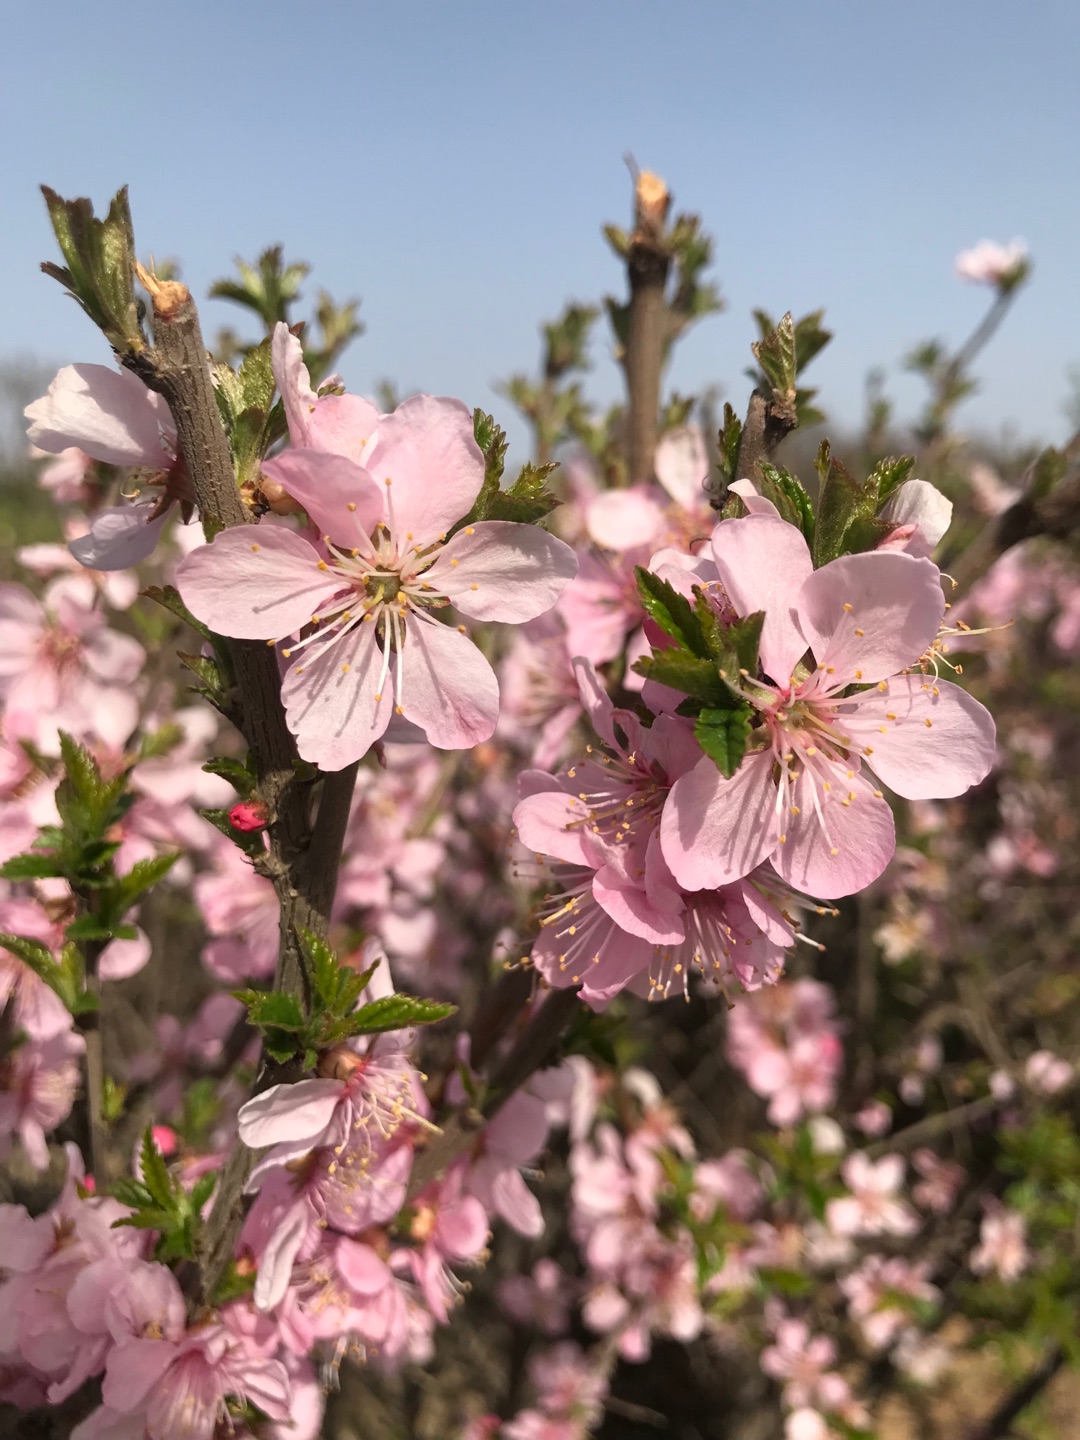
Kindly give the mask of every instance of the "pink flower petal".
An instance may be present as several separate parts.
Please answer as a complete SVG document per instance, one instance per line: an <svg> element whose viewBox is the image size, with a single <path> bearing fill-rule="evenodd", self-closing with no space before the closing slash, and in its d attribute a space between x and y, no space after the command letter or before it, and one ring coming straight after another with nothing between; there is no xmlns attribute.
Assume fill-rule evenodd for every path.
<svg viewBox="0 0 1080 1440"><path fill-rule="evenodd" d="M750 515L760 514L781 518L777 507L768 499L759 495L753 482L747 478L733 483L729 486L730 492L738 495Z"/></svg>
<svg viewBox="0 0 1080 1440"><path fill-rule="evenodd" d="M168 442L175 442L175 432L166 403L128 371L117 371L90 363L62 367L52 382L46 395L25 408L24 414L31 422L27 432L30 443L49 453L58 453L74 444L93 459L112 465L160 468L169 464L175 449L163 443L163 432Z"/></svg>
<svg viewBox="0 0 1080 1440"><path fill-rule="evenodd" d="M388 509L392 532L401 538L411 533L418 544L430 543L450 531L453 525L470 511L484 479L484 459L474 438L471 412L458 400L416 394L402 403L391 415L381 419L374 437L373 454L366 467L381 488L389 477Z"/></svg>
<svg viewBox="0 0 1080 1440"><path fill-rule="evenodd" d="M324 395L319 399L308 423L306 445L311 449L332 452L345 457L362 466L369 448L369 442L379 423L380 415L376 407L364 398L352 394Z"/></svg>
<svg viewBox="0 0 1080 1440"><path fill-rule="evenodd" d="M536 853L579 864L588 865L590 853L583 843L584 827L589 815L585 802L560 789L525 797L513 811L513 821L522 844Z"/></svg>
<svg viewBox="0 0 1080 1440"><path fill-rule="evenodd" d="M424 621L410 615L405 647L397 662L402 665L401 704L405 717L424 730L431 744L446 749L467 748L487 740L494 731L499 712L498 682L486 659L467 636L437 621Z"/></svg>
<svg viewBox="0 0 1080 1440"><path fill-rule="evenodd" d="M884 871L895 850L895 828L891 809L883 799L877 797L862 778L846 779L839 769L832 790L821 791L804 768L793 788L792 800L800 813L787 816L786 843L777 845L771 856L772 863L783 879L802 892L825 899L839 898L865 888ZM856 798L845 803L853 793Z"/></svg>
<svg viewBox="0 0 1080 1440"><path fill-rule="evenodd" d="M339 640L331 637L324 644L300 653L283 680L282 693L288 727L296 735L300 756L328 771L338 771L364 755L386 730L393 712L393 681L389 671L381 680L384 655L376 643L376 623L361 622Z"/></svg>
<svg viewBox="0 0 1080 1440"><path fill-rule="evenodd" d="M95 513L91 519L89 533L69 542L68 548L78 561L88 568L103 571L121 570L138 564L149 557L156 547L167 519L166 513L151 519L157 501L148 500L104 509Z"/></svg>
<svg viewBox="0 0 1080 1440"><path fill-rule="evenodd" d="M868 765L891 790L909 799L950 798L961 794L984 778L993 764L996 752L994 720L986 709L957 685L916 674L892 676L886 693L871 691L852 698L850 714L842 704L837 726L853 739Z"/></svg>
<svg viewBox="0 0 1080 1440"><path fill-rule="evenodd" d="M342 1236L335 1245L334 1252L336 1266L342 1277L358 1295L370 1297L379 1293L393 1283L393 1276L385 1263L370 1246Z"/></svg>
<svg viewBox="0 0 1080 1440"><path fill-rule="evenodd" d="M177 1344L163 1340L136 1338L111 1350L102 1387L102 1398L108 1408L122 1412L137 1410L176 1358L178 1351Z"/></svg>
<svg viewBox="0 0 1080 1440"><path fill-rule="evenodd" d="M243 1105L238 1114L240 1140L255 1150L272 1144L311 1139L313 1143L320 1137L332 1118L343 1092L342 1082L336 1080L315 1078L271 1087Z"/></svg>
<svg viewBox="0 0 1080 1440"><path fill-rule="evenodd" d="M474 619L516 623L528 622L551 609L577 571L577 558L571 547L536 526L488 520L459 531L446 545L429 572L435 587L442 589L462 613Z"/></svg>
<svg viewBox="0 0 1080 1440"><path fill-rule="evenodd" d="M622 552L653 544L663 534L665 523L664 509L646 488L638 486L628 489L602 492L589 503L585 513L585 523L589 538L595 543L609 549Z"/></svg>
<svg viewBox="0 0 1080 1440"><path fill-rule="evenodd" d="M266 1312L276 1307L285 1296L292 1274L293 1265L302 1245L316 1222L316 1218L306 1200L302 1199L285 1213L269 1238L258 1261L258 1272L253 1298L256 1309Z"/></svg>
<svg viewBox="0 0 1080 1440"><path fill-rule="evenodd" d="M323 605L342 590L342 580L333 573L319 570L319 555L308 541L281 526L242 526L220 532L211 543L195 550L177 566L176 581L184 602L194 615L218 634L250 639L276 639L296 633Z"/></svg>
<svg viewBox="0 0 1080 1440"><path fill-rule="evenodd" d="M665 858L677 882L686 890L710 889L736 881L751 872L772 853L777 843L775 815L777 791L772 778L773 757L769 750L747 757L731 779L726 779L708 756L675 782L665 803L661 825L661 840Z"/></svg>
<svg viewBox="0 0 1080 1440"><path fill-rule="evenodd" d="M935 640L945 607L938 569L930 561L887 550L842 557L819 569L805 581L798 602L799 621L821 668L833 667L838 685L857 677L869 683L880 681L913 664Z"/></svg>
<svg viewBox="0 0 1080 1440"><path fill-rule="evenodd" d="M778 683L785 683L807 647L807 640L799 628L793 610L804 581L813 574L809 550L800 531L780 519L760 514L721 522L713 532L711 548L722 582L740 617L765 610L760 656L765 670Z"/></svg>
<svg viewBox="0 0 1080 1440"><path fill-rule="evenodd" d="M385 515L384 496L367 471L342 456L309 449L293 449L263 463L261 471L279 484L304 508L321 535L328 535L335 544L344 549L361 548L363 553L370 553L368 535Z"/></svg>
<svg viewBox="0 0 1080 1440"><path fill-rule="evenodd" d="M929 557L948 529L952 519L953 505L936 487L927 482L916 479L903 483L888 500L880 513L880 517L902 527L915 525L915 532L905 546L906 552L917 558Z"/></svg>
<svg viewBox="0 0 1080 1440"><path fill-rule="evenodd" d="M694 511L704 508L705 502L704 486L709 474L709 462L703 434L699 427L690 425L667 432L658 443L654 463L656 477L672 499L685 510Z"/></svg>

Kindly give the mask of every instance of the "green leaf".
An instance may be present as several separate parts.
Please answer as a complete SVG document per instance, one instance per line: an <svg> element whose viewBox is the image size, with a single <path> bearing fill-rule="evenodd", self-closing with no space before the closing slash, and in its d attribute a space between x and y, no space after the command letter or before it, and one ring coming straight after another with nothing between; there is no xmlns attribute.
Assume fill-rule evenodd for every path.
<svg viewBox="0 0 1080 1440"><path fill-rule="evenodd" d="M782 400L795 400L797 365L795 327L791 313L787 312L777 326L752 345L751 350L772 387L775 397Z"/></svg>
<svg viewBox="0 0 1080 1440"><path fill-rule="evenodd" d="M51 950L41 942L30 938L0 933L0 946L21 960L41 978L47 981L49 974L58 968Z"/></svg>
<svg viewBox="0 0 1080 1440"><path fill-rule="evenodd" d="M153 1203L153 1198L146 1186L139 1181L131 1177L121 1177L112 1186L112 1195L123 1204L133 1209L145 1208Z"/></svg>
<svg viewBox="0 0 1080 1440"><path fill-rule="evenodd" d="M168 852L154 857L150 857L137 861L128 873L117 878L111 898L121 914L125 912L166 876L181 856L181 852Z"/></svg>
<svg viewBox="0 0 1080 1440"><path fill-rule="evenodd" d="M709 658L711 652L701 621L690 602L667 582L642 566L636 566L635 573L637 588L643 607L658 626L684 649L701 658Z"/></svg>
<svg viewBox="0 0 1080 1440"><path fill-rule="evenodd" d="M690 654L683 650L671 649L654 653L635 662L633 669L645 678L695 697L710 705L720 707L735 703L728 688L720 677L717 663Z"/></svg>
<svg viewBox="0 0 1080 1440"><path fill-rule="evenodd" d="M179 593L173 586L168 585L163 587L149 586L143 589L140 594L154 601L181 619L210 643L215 638L209 628L195 617L185 606Z"/></svg>
<svg viewBox="0 0 1080 1440"><path fill-rule="evenodd" d="M748 705L734 709L702 709L695 723L694 734L704 753L708 755L727 778L733 777L745 754L753 713Z"/></svg>
<svg viewBox="0 0 1080 1440"><path fill-rule="evenodd" d="M906 481L915 465L916 461L915 456L903 456L899 457L887 457L879 461L868 480L868 485L874 488L878 510L898 487Z"/></svg>
<svg viewBox="0 0 1080 1440"><path fill-rule="evenodd" d="M153 1138L152 1128L148 1125L144 1133L140 1155L142 1175L142 1181L155 1204L166 1209L171 1208L174 1202L173 1186L164 1159Z"/></svg>
<svg viewBox="0 0 1080 1440"><path fill-rule="evenodd" d="M742 436L742 423L730 403L725 402L723 412L723 423L719 431L718 438L719 465L725 488L740 478L738 474L738 460ZM717 497L721 505L727 498L726 493Z"/></svg>
<svg viewBox="0 0 1080 1440"><path fill-rule="evenodd" d="M95 914L85 913L78 917L65 928L65 938L71 941L109 941L115 939L131 940L137 938L138 932L135 926L124 924L111 924L104 922Z"/></svg>
<svg viewBox="0 0 1080 1440"><path fill-rule="evenodd" d="M47 854L24 854L13 857L0 866L0 877L13 881L21 881L64 876L65 870L58 857Z"/></svg>
<svg viewBox="0 0 1080 1440"><path fill-rule="evenodd" d="M65 286L118 352L135 352L145 349L134 296L134 240L126 186L117 192L103 221L96 218L89 199L65 200L47 186L42 186L50 218L66 267L44 262L42 270Z"/></svg>
<svg viewBox="0 0 1080 1440"><path fill-rule="evenodd" d="M797 478L785 469L761 461L758 467L761 477L760 493L775 504L781 515L787 522L799 528L808 542L812 541L814 526L814 511L810 497Z"/></svg>
<svg viewBox="0 0 1080 1440"><path fill-rule="evenodd" d="M736 671L756 675L758 668L758 655L765 612L759 611L732 622L724 633L725 649L725 662L721 666L721 671L727 671L730 657L734 659Z"/></svg>
<svg viewBox="0 0 1080 1440"><path fill-rule="evenodd" d="M815 464L820 478L820 488L812 553L815 568L819 568L844 553L848 532L856 519L872 519L876 509L876 489L856 480L839 461L832 457L828 440L822 442Z"/></svg>
<svg viewBox="0 0 1080 1440"><path fill-rule="evenodd" d="M303 1030L307 1022L297 999L282 992L241 990L232 992L235 997L247 1005L250 1023L260 1028L272 1028L295 1031Z"/></svg>
<svg viewBox="0 0 1080 1440"><path fill-rule="evenodd" d="M242 798L248 798L256 783L256 777L247 764L231 757L214 757L204 763L202 768L205 772L220 776L232 784Z"/></svg>
<svg viewBox="0 0 1080 1440"><path fill-rule="evenodd" d="M350 1034L357 1035L378 1033L420 1025L436 1023L457 1012L456 1005L412 997L404 994L395 994L370 1002L350 1017Z"/></svg>

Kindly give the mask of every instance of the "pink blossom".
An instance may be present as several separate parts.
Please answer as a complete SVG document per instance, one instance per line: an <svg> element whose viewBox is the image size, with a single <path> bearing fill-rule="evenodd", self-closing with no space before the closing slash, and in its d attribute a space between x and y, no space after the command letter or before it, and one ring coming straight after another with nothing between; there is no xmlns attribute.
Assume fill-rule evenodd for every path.
<svg viewBox="0 0 1080 1440"><path fill-rule="evenodd" d="M918 1220L907 1204L896 1196L904 1179L904 1161L900 1155L887 1155L875 1163L859 1151L848 1157L842 1169L843 1179L852 1192L851 1196L829 1200L826 1207L826 1222L835 1234L842 1236L910 1235L918 1229Z"/></svg>
<svg viewBox="0 0 1080 1440"><path fill-rule="evenodd" d="M1014 1281L1031 1265L1032 1257L1026 1242L1026 1222L1022 1215L1000 1204L988 1209L981 1222L979 1244L971 1253L969 1262L975 1274L985 1274L993 1270L1006 1284Z"/></svg>
<svg viewBox="0 0 1080 1440"><path fill-rule="evenodd" d="M956 260L956 270L961 277L976 283L990 284L1000 289L1010 289L1030 271L1029 251L1026 242L1020 239L1015 239L1006 245L984 239L971 249L960 253Z"/></svg>
<svg viewBox="0 0 1080 1440"><path fill-rule="evenodd" d="M121 570L150 556L161 534L168 509L175 499L190 505L189 483L177 462L176 431L166 402L130 373L95 365L72 365L59 370L46 395L28 406L24 413L31 422L27 435L32 443L46 452L63 453L74 445L95 460L114 466L141 467L148 472L144 483L160 488L160 499L149 499L97 511L91 518L89 535L70 544L73 555L91 570Z"/></svg>
<svg viewBox="0 0 1080 1440"><path fill-rule="evenodd" d="M927 1147L921 1147L912 1153L912 1165L923 1178L913 1186L912 1196L916 1203L936 1213L945 1213L951 1208L965 1177L964 1169L956 1163L943 1160Z"/></svg>
<svg viewBox="0 0 1080 1440"><path fill-rule="evenodd" d="M8 1154L13 1136L18 1138L31 1164L38 1170L45 1170L50 1162L46 1137L70 1114L80 1079L78 1059L84 1048L83 1038L69 1030L56 1033L41 1041L28 1040L11 1051L0 1065L0 1156Z"/></svg>
<svg viewBox="0 0 1080 1440"><path fill-rule="evenodd" d="M928 1281L929 1262L911 1263L899 1256L887 1258L881 1255L868 1255L857 1270L840 1278L839 1286L848 1301L851 1317L859 1322L867 1343L879 1350L893 1343L910 1324L913 1306L897 1302L900 1297L909 1301L933 1302L940 1299L940 1291Z"/></svg>
<svg viewBox="0 0 1080 1440"><path fill-rule="evenodd" d="M783 1383L785 1405L795 1408L813 1403L818 1394L821 1380L836 1360L836 1347L831 1339L823 1335L811 1336L808 1325L802 1320L785 1317L776 1326L773 1343L762 1352L760 1363L765 1373Z"/></svg>
<svg viewBox="0 0 1080 1440"><path fill-rule="evenodd" d="M1024 1076L1027 1083L1037 1092L1044 1095L1053 1095L1066 1088L1073 1081L1074 1069L1070 1063L1047 1050L1038 1050L1029 1055L1024 1065Z"/></svg>
<svg viewBox="0 0 1080 1440"><path fill-rule="evenodd" d="M62 576L48 585L41 602L18 584L0 584L0 697L6 704L9 718L26 722L19 731L49 753L55 753L57 728L65 729L80 739L95 735L117 751L126 743L138 720L138 704L131 688L145 664L145 652L134 639L109 628L98 603L96 588L87 576Z"/></svg>
<svg viewBox="0 0 1080 1440"><path fill-rule="evenodd" d="M831 898L861 890L881 873L896 847L890 807L862 774L864 765L907 799L959 795L986 774L994 758L994 726L986 710L956 686L921 674L900 673L932 651L945 610L938 572L930 561L888 551L841 557L815 572L801 532L777 519L761 514L720 523L712 536L712 554L728 596L742 615L765 610L760 659L768 679L745 678L738 691L754 709L757 725L750 751L732 778L725 778L708 756L671 788L661 827L664 855L677 881L689 890L731 883L770 857L783 879L800 891ZM796 669L807 647L817 656L815 668L803 679ZM872 687L844 695L851 684Z"/></svg>
<svg viewBox="0 0 1080 1440"><path fill-rule="evenodd" d="M468 512L483 482L484 467L468 411L457 402L416 395L380 422L364 453L380 478L338 454L296 449L263 466L305 508L323 537L316 543L283 528L231 528L188 557L177 570L177 583L192 612L220 633L248 639L281 640L311 625L308 635L283 649L286 659L298 654L286 673L281 695L302 756L328 770L339 770L366 753L397 713L418 726L441 748L471 747L492 735L498 715L498 686L490 665L462 631L440 623L433 612L451 603L472 620L527 621L550 608L577 566L571 549L536 527L493 521L470 524L447 541L448 530Z"/></svg>

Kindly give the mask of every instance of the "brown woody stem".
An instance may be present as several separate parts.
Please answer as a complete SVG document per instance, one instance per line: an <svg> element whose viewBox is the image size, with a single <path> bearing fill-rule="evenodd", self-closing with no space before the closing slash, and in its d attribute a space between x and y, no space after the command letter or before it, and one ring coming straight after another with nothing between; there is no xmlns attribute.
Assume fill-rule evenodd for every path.
<svg viewBox="0 0 1080 1440"><path fill-rule="evenodd" d="M232 641L228 646L236 683L235 720L248 742L259 792L269 811L268 852L260 868L272 879L280 906L280 940L274 987L307 1004L310 998L300 932L305 929L326 937L357 766L325 776L316 819L311 823L310 788L298 780L295 764L297 755L280 700L280 680L276 653L262 642ZM140 268L138 276L152 297L153 350L122 355L123 362L166 399L177 427L179 448L207 534L253 520L238 492L228 440L220 421L196 307L186 287L176 282L159 282ZM203 1299L209 1299L227 1269L242 1213L242 1192L255 1157L238 1142L224 1168L206 1230L200 1264ZM294 1067L279 1067L264 1059L255 1089L298 1077Z"/></svg>

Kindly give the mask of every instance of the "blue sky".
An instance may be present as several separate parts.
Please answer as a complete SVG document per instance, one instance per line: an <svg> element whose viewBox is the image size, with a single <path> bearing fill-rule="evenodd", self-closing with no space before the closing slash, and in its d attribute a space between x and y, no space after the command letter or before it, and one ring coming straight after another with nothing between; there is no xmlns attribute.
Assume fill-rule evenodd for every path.
<svg viewBox="0 0 1080 1440"><path fill-rule="evenodd" d="M954 254L982 238L1026 237L1035 258L1035 278L978 367L983 389L961 412L966 428L1062 439L1067 367L1079 364L1080 92L1075 82L1080 16L1075 0L980 0L546 0L435 0L302 6L278 0L189 0L167 7L117 0L6 0L0 32L0 170L5 216L0 232L0 358L28 352L53 361L108 359L103 340L36 265L54 254L38 183L103 203L127 181L140 253L177 256L196 296L239 255L278 241L315 265L312 280L340 298L359 294L367 330L341 363L351 388L369 392L380 377L512 414L490 383L538 361L538 325L570 298L593 300L625 283L599 232L603 220L627 221L631 196L624 152L666 177L681 208L699 212L713 235L726 312L700 325L679 349L668 383L686 392L715 382L741 408L754 305L798 313L823 305L837 338L813 368L825 407L839 424L858 421L867 368L881 363L901 418L915 415L921 391L899 362L915 341L938 334L957 344L977 322L989 295L953 275ZM604 402L621 392L606 333L598 326L591 389ZM243 317L218 301L203 308L206 331Z"/></svg>

